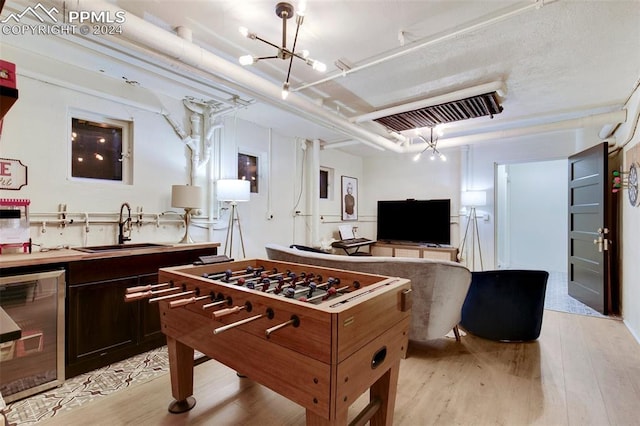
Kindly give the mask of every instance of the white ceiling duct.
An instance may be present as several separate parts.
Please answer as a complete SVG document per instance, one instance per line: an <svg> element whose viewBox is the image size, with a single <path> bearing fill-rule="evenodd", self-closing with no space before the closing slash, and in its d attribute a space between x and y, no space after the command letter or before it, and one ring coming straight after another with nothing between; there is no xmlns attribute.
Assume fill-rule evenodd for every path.
<svg viewBox="0 0 640 426"><path fill-rule="evenodd" d="M500 97L504 97L506 93L506 87L503 81L495 81L463 89L441 95L383 109L375 111L355 117L350 120L357 123L378 119L384 117L437 105L444 104L451 102L482 95L488 93L497 92Z"/></svg>

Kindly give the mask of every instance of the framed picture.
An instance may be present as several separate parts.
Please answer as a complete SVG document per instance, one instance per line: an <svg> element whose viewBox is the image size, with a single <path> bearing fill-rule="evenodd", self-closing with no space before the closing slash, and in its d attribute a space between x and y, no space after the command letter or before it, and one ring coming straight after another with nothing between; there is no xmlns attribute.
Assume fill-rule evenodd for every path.
<svg viewBox="0 0 640 426"><path fill-rule="evenodd" d="M342 216L342 220L345 221L358 220L358 183L356 178L345 176L341 176L341 184Z"/></svg>

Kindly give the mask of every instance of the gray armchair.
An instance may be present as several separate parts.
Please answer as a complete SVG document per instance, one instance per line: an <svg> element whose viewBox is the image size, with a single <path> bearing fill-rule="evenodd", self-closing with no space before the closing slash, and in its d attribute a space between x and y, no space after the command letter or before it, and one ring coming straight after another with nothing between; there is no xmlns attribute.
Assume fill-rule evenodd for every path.
<svg viewBox="0 0 640 426"><path fill-rule="evenodd" d="M274 260L348 270L409 279L412 287L413 300L409 339L416 341L424 341L442 337L453 329L457 333L457 326L461 318L461 309L471 281L471 273L467 268L455 262L408 258L368 256L359 257L308 252L274 244L267 244L265 248L268 258Z"/></svg>

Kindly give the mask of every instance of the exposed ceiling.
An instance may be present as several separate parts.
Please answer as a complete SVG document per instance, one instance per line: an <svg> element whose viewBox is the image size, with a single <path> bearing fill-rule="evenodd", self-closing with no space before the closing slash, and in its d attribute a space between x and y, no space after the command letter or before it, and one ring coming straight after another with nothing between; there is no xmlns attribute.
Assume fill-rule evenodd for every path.
<svg viewBox="0 0 640 426"><path fill-rule="evenodd" d="M393 135L382 125L370 119L355 124L356 118L377 111L492 82L504 82L505 91L498 93L503 112L448 124L440 145L446 147L447 137L525 127L619 110L640 78L640 1L580 1L501 1L307 0L305 17L298 36L296 50L308 49L312 57L327 64L327 73L319 74L297 58L291 63L291 94L286 107L275 90L242 89L242 76L235 83L189 66L179 67L175 61L163 63L164 53L147 45L138 51L139 41L123 32L124 43L112 37L76 41L116 61L93 55L73 59L75 64L120 78L125 77L151 90L166 91L166 78L178 78L185 90L183 95L210 96L229 99L234 93L252 104L238 112L239 116L288 135L324 141L361 156L380 152L380 145L359 142L359 128L389 140L389 144L401 144L402 136ZM169 32L192 38L192 42L237 67L240 55L268 56L277 54L276 49L240 35L240 25L279 46L283 29L275 11L276 1L252 0L120 0L113 2L127 13L127 24L138 17ZM290 62L272 58L245 68L275 88L282 87ZM20 0L6 3L2 16L22 10L30 3ZM292 48L296 19L288 20L288 47ZM359 127L354 131L345 131L340 125L334 126L334 117ZM312 119L314 108L326 115L322 120ZM74 3L99 9L102 2ZM345 71L338 68L338 61L351 68ZM1 42L16 43L4 35ZM45 4L60 4L59 0L41 2Z"/></svg>

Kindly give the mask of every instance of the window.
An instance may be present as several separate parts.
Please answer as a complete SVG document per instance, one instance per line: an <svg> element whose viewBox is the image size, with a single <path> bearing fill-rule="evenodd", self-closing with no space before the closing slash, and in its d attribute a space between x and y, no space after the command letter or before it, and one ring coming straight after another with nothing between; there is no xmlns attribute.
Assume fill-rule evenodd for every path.
<svg viewBox="0 0 640 426"><path fill-rule="evenodd" d="M129 129L130 123L123 121L97 118L93 119L71 117L71 177L110 181L131 184L130 178L131 174L129 168L131 163L127 161L131 148L129 138L131 133Z"/></svg>
<svg viewBox="0 0 640 426"><path fill-rule="evenodd" d="M334 174L334 170L330 168L324 167L320 167L320 191L320 199L333 200L333 187L332 183Z"/></svg>
<svg viewBox="0 0 640 426"><path fill-rule="evenodd" d="M252 155L240 153L238 155L238 179L249 180L250 182L250 193L259 193L258 164L258 157Z"/></svg>
<svg viewBox="0 0 640 426"><path fill-rule="evenodd" d="M327 170L322 170L321 168L320 173L320 198L323 199L328 199L329 173Z"/></svg>

